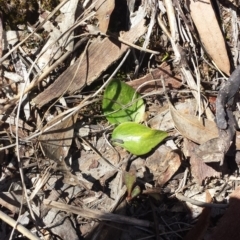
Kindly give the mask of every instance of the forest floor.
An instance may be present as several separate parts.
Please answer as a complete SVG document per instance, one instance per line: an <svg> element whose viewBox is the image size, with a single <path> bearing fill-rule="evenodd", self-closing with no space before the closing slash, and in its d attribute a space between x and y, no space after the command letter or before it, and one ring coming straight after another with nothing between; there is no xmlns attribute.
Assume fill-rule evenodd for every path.
<svg viewBox="0 0 240 240"><path fill-rule="evenodd" d="M0 103L0 170L0 239L56 239L141 240L145 239L168 240L217 240L240 239L240 229L238 225L240 214L239 166L240 162L240 131L239 96L240 76L239 7L237 1L220 1L134 0L130 1L112 0L81 1L77 0L54 0L44 1L16 0L0 1L0 36L2 40L0 47L1 76Z"/></svg>

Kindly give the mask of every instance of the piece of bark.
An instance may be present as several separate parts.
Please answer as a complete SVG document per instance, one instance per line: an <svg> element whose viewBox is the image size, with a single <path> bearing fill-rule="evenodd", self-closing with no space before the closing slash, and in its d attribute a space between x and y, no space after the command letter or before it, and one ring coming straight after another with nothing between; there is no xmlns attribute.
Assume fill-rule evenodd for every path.
<svg viewBox="0 0 240 240"><path fill-rule="evenodd" d="M118 41L114 39L106 38L102 40L97 39L89 46L80 65L81 57L61 75L56 80L56 81L45 90L33 99L32 103L38 106L36 107L41 107L52 100L59 97L65 92L71 94L82 89L85 86L91 84L95 80L112 64L120 58L129 47L129 46ZM145 21L143 20L138 24L127 32L125 32L120 36L126 41L132 43L145 33L146 29L144 25Z"/></svg>
<svg viewBox="0 0 240 240"><path fill-rule="evenodd" d="M231 75L228 80L224 84L220 90L219 89L218 95L216 101L216 119L217 125L219 129L227 129L228 125L227 120L228 119L233 116L228 116L229 112L226 112L226 105L231 106L233 103L234 97L238 91L240 86L240 66L238 66Z"/></svg>
<svg viewBox="0 0 240 240"><path fill-rule="evenodd" d="M210 166L203 162L202 158L197 155L196 149L198 149L198 145L190 141L185 141L186 145L187 151L190 157L191 171L194 178L199 185L201 185L204 179L208 177L220 177L220 168L219 171L217 171ZM219 164L218 163L214 165L214 167L219 168Z"/></svg>
<svg viewBox="0 0 240 240"><path fill-rule="evenodd" d="M165 64L163 64L163 65L154 69L148 74L138 79L136 79L126 83L136 89L141 85L143 85L139 88L138 92L142 93L146 93L154 90L158 90L162 89L162 85L161 78L163 78L166 87L172 89L177 89L181 87L182 85L182 81L180 76L174 76L171 71L169 65ZM156 81L150 81L153 80L156 79Z"/></svg>

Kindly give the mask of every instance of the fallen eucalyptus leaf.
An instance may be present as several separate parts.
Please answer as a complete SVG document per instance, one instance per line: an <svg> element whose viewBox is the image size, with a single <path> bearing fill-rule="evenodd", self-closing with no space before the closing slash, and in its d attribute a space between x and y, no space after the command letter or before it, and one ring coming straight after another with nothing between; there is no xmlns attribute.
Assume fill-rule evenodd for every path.
<svg viewBox="0 0 240 240"><path fill-rule="evenodd" d="M133 88L129 86L125 83L118 80L114 80L109 83L105 90L103 98L102 107L105 116L110 123L121 123L130 121L139 122L143 120L145 112L145 107L144 103L142 99L137 100L140 96Z"/></svg>
<svg viewBox="0 0 240 240"><path fill-rule="evenodd" d="M229 75L230 73L230 64L223 35L218 23L212 4L211 0L198 1L192 0L188 2L191 16L197 29L202 43L207 52L219 68L224 72Z"/></svg>
<svg viewBox="0 0 240 240"><path fill-rule="evenodd" d="M198 117L193 115L183 113L183 112L177 110L173 107L171 103L169 104L170 108L170 112L176 129L185 137L195 142L200 144L204 143L213 138L217 138L218 136L218 130L215 122L211 121L207 119L201 119L201 122Z"/></svg>
<svg viewBox="0 0 240 240"><path fill-rule="evenodd" d="M167 137L167 132L156 130L151 129L143 125L137 123L131 122L126 122L119 125L119 126L115 128L112 134L112 140L115 145L119 145L127 150L131 153L137 155L142 155L146 154L150 151Z"/></svg>

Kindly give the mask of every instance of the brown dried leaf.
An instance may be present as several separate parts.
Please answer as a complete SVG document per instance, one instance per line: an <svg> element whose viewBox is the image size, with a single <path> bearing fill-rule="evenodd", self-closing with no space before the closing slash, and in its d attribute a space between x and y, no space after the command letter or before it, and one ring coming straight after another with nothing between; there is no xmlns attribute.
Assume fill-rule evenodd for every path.
<svg viewBox="0 0 240 240"><path fill-rule="evenodd" d="M106 33L107 32L110 19L111 14L115 6L115 1L113 0L98 0L95 7L96 9L96 16L99 22L99 29L102 33Z"/></svg>
<svg viewBox="0 0 240 240"><path fill-rule="evenodd" d="M185 137L195 142L200 144L204 143L213 138L217 138L218 136L218 131L215 123L206 119L203 120L204 124L200 122L198 117L178 111L170 104L170 112L176 129Z"/></svg>
<svg viewBox="0 0 240 240"><path fill-rule="evenodd" d="M212 141L218 141L218 130L215 122L210 121L206 119L204 119L204 125L200 122L198 117L193 115L188 114L189 111L180 110L176 110L172 105L173 104L169 103L169 107L172 119L176 129L185 137L199 144L203 144L212 139ZM236 134L234 142L237 150L240 150L240 132L236 130ZM204 160L207 162L212 162L209 160Z"/></svg>
<svg viewBox="0 0 240 240"><path fill-rule="evenodd" d="M128 82L126 83L136 89L141 85L141 87L138 92L143 93L149 92L153 90L158 90L162 89L162 86L161 77L163 77L165 86L171 89L172 88L180 88L182 85L182 81L180 76L173 76L173 75L170 69L170 65L164 64L159 67L153 70L148 74L141 78ZM156 81L150 81L153 80L156 79Z"/></svg>
<svg viewBox="0 0 240 240"><path fill-rule="evenodd" d="M240 238L240 230L239 226L240 212L240 186L238 186L235 190L230 196L229 203L229 207L224 214L216 228L214 229L213 233L210 237L209 239L214 240L224 240L228 239L235 240L239 240Z"/></svg>
<svg viewBox="0 0 240 240"><path fill-rule="evenodd" d="M157 180L158 185L163 186L175 173L179 168L181 164L181 159L179 154L168 147L164 146L166 145L161 145L151 156L146 159L146 167L148 167L153 175L155 180L156 178Z"/></svg>
<svg viewBox="0 0 240 240"><path fill-rule="evenodd" d="M230 62L228 56L224 39L221 30L217 21L215 13L210 0L198 1L190 0L189 7L191 16L197 29L202 43L207 52L219 68L220 69L227 74L230 75Z"/></svg>
<svg viewBox="0 0 240 240"><path fill-rule="evenodd" d="M66 156L67 157L72 141L74 134L74 125L76 121L77 115L76 113L75 115L68 118L62 121L58 124L50 129L50 130L44 133L39 137L39 141L43 150L45 155L49 158L58 162L57 167L58 171L62 172L64 176L63 182L72 185L80 185L89 190L88 182L83 182L76 176L71 173L65 161ZM43 129L45 129L60 120L62 116L58 117L45 126Z"/></svg>
<svg viewBox="0 0 240 240"><path fill-rule="evenodd" d="M75 125L77 115L75 113L75 115L68 118L58 124L50 129L50 130L44 133L39 137L39 141L44 152L47 157L53 160L58 161L63 161L68 154L69 149L72 143L72 141L74 133L74 123ZM58 121L61 120L62 116L58 117L46 125L43 129L44 130Z"/></svg>
<svg viewBox="0 0 240 240"><path fill-rule="evenodd" d="M181 164L181 159L179 153L176 152L178 151L170 151L167 155L165 161L165 162L167 165L167 169L163 172L160 175L157 180L157 182L159 186L163 186L166 182L170 180L172 176L176 173L179 168Z"/></svg>

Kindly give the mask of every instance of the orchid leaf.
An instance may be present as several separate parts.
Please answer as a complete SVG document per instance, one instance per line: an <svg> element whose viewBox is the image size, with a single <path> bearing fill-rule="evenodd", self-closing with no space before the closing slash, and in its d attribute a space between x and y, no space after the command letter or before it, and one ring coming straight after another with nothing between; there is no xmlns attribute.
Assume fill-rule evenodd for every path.
<svg viewBox="0 0 240 240"><path fill-rule="evenodd" d="M167 132L162 131L158 130L154 130L143 125L137 123L131 122L126 122L121 124L115 128L112 134L112 142L116 145L118 145L124 148L134 155L143 155L148 153L149 152L167 137Z"/></svg>
<svg viewBox="0 0 240 240"><path fill-rule="evenodd" d="M136 93L134 89L125 83L117 79L110 82L107 86L104 93L102 105L103 112L107 119L111 123L121 123L130 121L139 122L143 121L145 112L145 107L144 103L142 99L140 99L140 94Z"/></svg>
<svg viewBox="0 0 240 240"><path fill-rule="evenodd" d="M131 193L131 199L132 199L138 196L141 192L141 190L139 186L135 186Z"/></svg>

